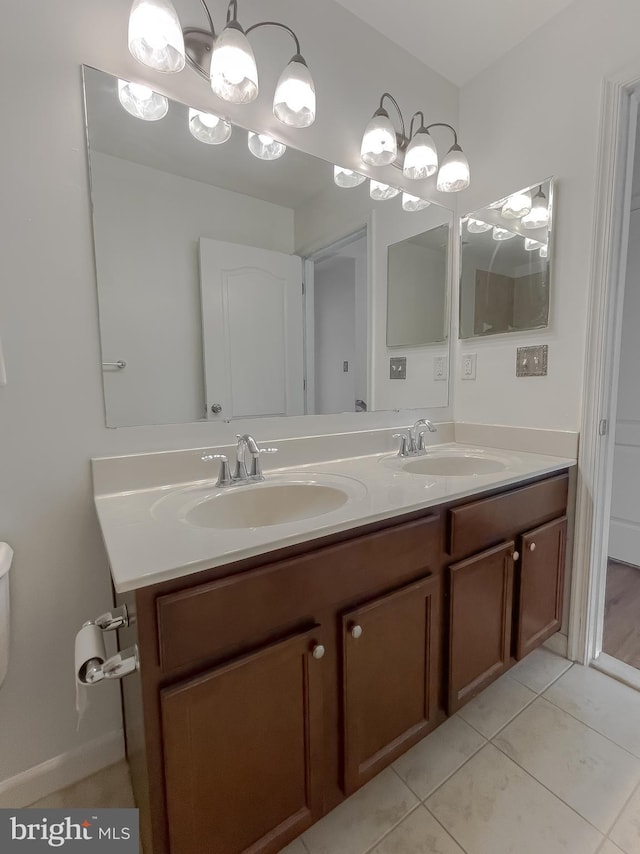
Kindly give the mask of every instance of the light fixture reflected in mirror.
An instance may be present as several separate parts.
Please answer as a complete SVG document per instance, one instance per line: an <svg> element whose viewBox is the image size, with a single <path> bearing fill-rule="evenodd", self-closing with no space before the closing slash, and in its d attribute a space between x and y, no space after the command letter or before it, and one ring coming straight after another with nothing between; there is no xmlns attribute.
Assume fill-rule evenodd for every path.
<svg viewBox="0 0 640 854"><path fill-rule="evenodd" d="M172 73L181 71L185 66L185 50L183 34L176 11L170 0L135 0L132 6L129 19L128 44L130 52L138 61L159 72Z"/></svg>
<svg viewBox="0 0 640 854"><path fill-rule="evenodd" d="M275 140L269 134L259 133L248 131L248 145L249 149L253 155L260 159L269 161L278 159L283 156L286 151L286 145Z"/></svg>
<svg viewBox="0 0 640 854"><path fill-rule="evenodd" d="M231 124L218 116L214 114L204 112L189 108L189 129L194 138L203 143L214 145L221 144L227 141L230 137L232 132L232 128Z"/></svg>
<svg viewBox="0 0 640 854"><path fill-rule="evenodd" d="M167 98L144 85L118 79L118 95L120 103L128 113L137 118L147 121L158 121L166 116L168 109L168 102Z"/></svg>
<svg viewBox="0 0 640 854"><path fill-rule="evenodd" d="M493 226L493 239L496 241L505 241L513 238L517 235L513 232L498 226Z"/></svg>
<svg viewBox="0 0 640 854"><path fill-rule="evenodd" d="M431 202L416 196L410 194L406 192L403 192L402 197L402 207L405 212L417 212L425 209L430 206Z"/></svg>
<svg viewBox="0 0 640 854"><path fill-rule="evenodd" d="M504 203L502 210L502 216L509 219L520 219L531 211L532 203L531 194L529 190L523 190L508 197Z"/></svg>
<svg viewBox="0 0 640 854"><path fill-rule="evenodd" d="M349 169L335 165L334 166L334 181L337 186L343 188L353 188L359 186L366 181L366 176Z"/></svg>
<svg viewBox="0 0 640 854"><path fill-rule="evenodd" d="M378 181L371 179L370 182L370 198L377 201L384 201L389 200L395 197L400 193L399 189Z"/></svg>
<svg viewBox="0 0 640 854"><path fill-rule="evenodd" d="M522 222L523 226L528 229L533 229L545 227L549 224L549 208L547 198L540 185L538 191L533 199L531 210L523 217Z"/></svg>
<svg viewBox="0 0 640 854"><path fill-rule="evenodd" d="M467 231L470 233L477 233L475 234L483 233L492 229L491 224L483 222L483 221L469 217L467 221Z"/></svg>

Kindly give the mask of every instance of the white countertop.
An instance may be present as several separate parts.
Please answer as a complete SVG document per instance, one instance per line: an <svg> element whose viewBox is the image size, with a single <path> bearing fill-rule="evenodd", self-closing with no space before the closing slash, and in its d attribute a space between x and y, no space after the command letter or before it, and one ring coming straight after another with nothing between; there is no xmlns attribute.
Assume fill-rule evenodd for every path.
<svg viewBox="0 0 640 854"><path fill-rule="evenodd" d="M210 528L197 526L186 520L188 510L221 492L215 486L217 475L212 479L95 495L95 504L109 559L115 588L119 593L189 575L193 573L377 521L402 515L565 469L576 464L575 459L449 443L439 445L428 453L442 455L452 450L501 460L506 469L494 474L448 477L412 474L402 471L398 456L386 453L335 460L269 471L263 484L233 487L224 490L225 494L247 489L267 489L275 485L290 482L336 484L348 494L348 500L340 508L312 518L253 528Z"/></svg>

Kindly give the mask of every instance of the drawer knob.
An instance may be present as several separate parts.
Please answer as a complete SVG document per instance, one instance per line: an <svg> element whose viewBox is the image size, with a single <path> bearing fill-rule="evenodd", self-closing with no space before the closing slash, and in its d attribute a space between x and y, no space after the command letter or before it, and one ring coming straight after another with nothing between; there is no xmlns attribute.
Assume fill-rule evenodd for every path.
<svg viewBox="0 0 640 854"><path fill-rule="evenodd" d="M520 557L520 555L518 551L514 551L513 554L513 559L514 561L518 561Z"/></svg>
<svg viewBox="0 0 640 854"><path fill-rule="evenodd" d="M529 549L531 552L535 551L536 547L535 541L529 544Z"/></svg>
<svg viewBox="0 0 640 854"><path fill-rule="evenodd" d="M358 625L354 625L351 629L351 635L354 639L358 639L362 636L363 632L362 626Z"/></svg>
<svg viewBox="0 0 640 854"><path fill-rule="evenodd" d="M325 648L322 644L318 644L313 647L312 654L315 660L319 660L323 658L325 654Z"/></svg>

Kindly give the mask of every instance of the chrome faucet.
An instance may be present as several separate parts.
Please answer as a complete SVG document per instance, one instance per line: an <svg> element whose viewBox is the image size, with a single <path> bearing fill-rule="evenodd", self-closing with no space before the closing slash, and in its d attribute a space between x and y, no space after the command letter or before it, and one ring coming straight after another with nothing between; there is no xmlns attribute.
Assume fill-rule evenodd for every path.
<svg viewBox="0 0 640 854"><path fill-rule="evenodd" d="M236 461L233 474L231 474L228 457L223 454L206 454L201 457L202 461L206 462L218 459L221 463L217 486L222 488L264 481L265 479L262 469L261 454L273 454L277 452L278 448L259 448L254 438L248 434L237 434ZM247 449L251 456L251 466L248 472L246 462L246 455Z"/></svg>
<svg viewBox="0 0 640 854"><path fill-rule="evenodd" d="M406 432L393 434L393 438L397 438L401 439L398 456L403 457L411 457L427 454L427 448L425 444L424 437L427 432L438 432L435 426L429 419L419 419L412 427L408 428ZM421 431L419 427L425 427Z"/></svg>

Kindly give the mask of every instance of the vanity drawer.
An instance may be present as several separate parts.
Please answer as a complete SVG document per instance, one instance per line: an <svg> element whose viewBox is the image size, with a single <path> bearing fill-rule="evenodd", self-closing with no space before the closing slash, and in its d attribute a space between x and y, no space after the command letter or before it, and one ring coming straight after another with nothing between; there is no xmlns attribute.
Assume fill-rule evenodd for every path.
<svg viewBox="0 0 640 854"><path fill-rule="evenodd" d="M563 474L499 495L469 503L449 511L448 528L448 554L462 557L487 548L528 529L565 514L567 505L569 475Z"/></svg>
<svg viewBox="0 0 640 854"><path fill-rule="evenodd" d="M440 551L441 535L440 515L436 513L424 517L300 556L158 597L156 601L160 667L166 672L214 660L220 660L265 642L299 626L314 623L320 613L336 606L353 605L380 592L386 592L435 568Z"/></svg>

